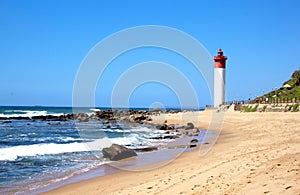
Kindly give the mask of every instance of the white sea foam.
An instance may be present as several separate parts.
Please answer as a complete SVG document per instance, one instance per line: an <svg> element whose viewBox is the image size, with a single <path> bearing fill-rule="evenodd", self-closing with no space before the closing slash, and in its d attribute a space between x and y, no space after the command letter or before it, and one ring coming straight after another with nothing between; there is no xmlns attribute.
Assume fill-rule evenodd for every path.
<svg viewBox="0 0 300 195"><path fill-rule="evenodd" d="M134 132L141 133L158 133L160 134L164 132L164 131L151 128L145 127L139 127L128 129L114 129L113 127L110 129L103 129L104 131L109 132L127 133L136 133Z"/></svg>
<svg viewBox="0 0 300 195"><path fill-rule="evenodd" d="M131 134L133 135L131 135L128 137L122 137L114 138L110 138L111 142L116 143L114 144L125 145L135 145L139 143L140 141L137 135Z"/></svg>
<svg viewBox="0 0 300 195"><path fill-rule="evenodd" d="M165 131L161 130L159 130L143 126L139 127L137 127L130 129L104 129L104 131L108 132L129 133L126 137L124 137L110 138L111 142L121 145L123 145L136 148L140 146L144 147L145 146L149 146L153 145L158 142L159 143L166 143L171 141L171 139L161 139L157 140L153 139L155 137L168 136L171 134L165 134Z"/></svg>
<svg viewBox="0 0 300 195"><path fill-rule="evenodd" d="M0 117L5 117L9 118L16 117L28 117L30 118L34 116L45 116L50 115L55 116L59 116L63 115L63 113L59 113L51 114L47 113L47 111L39 111L23 110L14 110L14 112L18 112L23 114L0 114Z"/></svg>
<svg viewBox="0 0 300 195"><path fill-rule="evenodd" d="M99 139L92 142L80 143L74 142L76 143L62 144L56 144L52 143L48 144L44 144L24 145L5 148L0 148L0 160L15 160L19 157L32 156L40 155L55 154L66 153L75 152L96 151L101 150L102 148L111 146L111 141L107 138L102 138L104 139Z"/></svg>
<svg viewBox="0 0 300 195"><path fill-rule="evenodd" d="M98 109L91 108L90 110L94 112L100 111L102 110Z"/></svg>
<svg viewBox="0 0 300 195"><path fill-rule="evenodd" d="M138 127L130 129L130 131L135 132L157 132L157 130L155 129L150 128L141 126L142 127Z"/></svg>

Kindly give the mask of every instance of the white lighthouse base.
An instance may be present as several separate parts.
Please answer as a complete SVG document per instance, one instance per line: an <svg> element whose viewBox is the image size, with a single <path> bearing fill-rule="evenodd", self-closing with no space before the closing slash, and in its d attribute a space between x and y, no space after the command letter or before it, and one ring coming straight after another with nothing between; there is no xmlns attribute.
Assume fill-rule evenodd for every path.
<svg viewBox="0 0 300 195"><path fill-rule="evenodd" d="M220 105L225 103L225 68L215 68L214 71L214 107L219 107Z"/></svg>

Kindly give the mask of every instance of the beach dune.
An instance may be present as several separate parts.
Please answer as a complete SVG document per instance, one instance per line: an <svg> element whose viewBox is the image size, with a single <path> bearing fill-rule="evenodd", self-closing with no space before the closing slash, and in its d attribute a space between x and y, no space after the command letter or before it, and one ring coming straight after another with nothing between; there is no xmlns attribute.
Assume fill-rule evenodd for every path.
<svg viewBox="0 0 300 195"><path fill-rule="evenodd" d="M140 172L124 171L64 186L44 194L294 194L300 194L300 113L252 113L226 112L223 127L221 134L213 148L204 156L199 156L199 149L184 153L167 165L147 171ZM166 119L169 124L185 124L192 121L196 126L207 129L213 111L205 111L203 112L189 112L173 114L164 114L153 117L153 123L163 123Z"/></svg>

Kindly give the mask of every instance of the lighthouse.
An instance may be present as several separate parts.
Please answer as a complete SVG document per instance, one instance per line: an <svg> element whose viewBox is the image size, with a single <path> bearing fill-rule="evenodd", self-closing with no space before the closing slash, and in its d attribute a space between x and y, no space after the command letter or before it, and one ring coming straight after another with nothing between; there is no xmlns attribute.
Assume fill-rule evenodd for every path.
<svg viewBox="0 0 300 195"><path fill-rule="evenodd" d="M214 98L214 107L219 107L220 105L225 103L225 86L226 82L225 78L226 68L226 63L227 57L222 55L224 54L223 53L222 49L219 49L218 52L218 56L214 56Z"/></svg>

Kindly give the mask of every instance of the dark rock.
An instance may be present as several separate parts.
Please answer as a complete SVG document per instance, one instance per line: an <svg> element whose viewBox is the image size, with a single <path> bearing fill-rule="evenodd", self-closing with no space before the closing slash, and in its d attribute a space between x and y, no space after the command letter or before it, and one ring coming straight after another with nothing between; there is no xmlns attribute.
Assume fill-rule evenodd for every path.
<svg viewBox="0 0 300 195"><path fill-rule="evenodd" d="M58 117L58 121L67 121L67 119L65 115L62 115Z"/></svg>
<svg viewBox="0 0 300 195"><path fill-rule="evenodd" d="M92 118L92 119L96 120L100 120L101 119L97 116L93 115Z"/></svg>
<svg viewBox="0 0 300 195"><path fill-rule="evenodd" d="M151 147L139 148L133 150L140 152L145 152L157 150L158 148L154 146L149 146Z"/></svg>
<svg viewBox="0 0 300 195"><path fill-rule="evenodd" d="M194 124L192 123L187 123L187 126L185 128L186 130L193 129L194 129Z"/></svg>
<svg viewBox="0 0 300 195"><path fill-rule="evenodd" d="M162 137L164 138L162 139L175 139L180 137L177 135L166 135Z"/></svg>
<svg viewBox="0 0 300 195"><path fill-rule="evenodd" d="M196 139L192 139L190 142L190 147L189 145L190 148L197 147L197 144L198 140Z"/></svg>
<svg viewBox="0 0 300 195"><path fill-rule="evenodd" d="M34 120L38 119L42 120L46 120L46 116L33 116L30 118Z"/></svg>
<svg viewBox="0 0 300 195"><path fill-rule="evenodd" d="M58 116L50 115L44 115L46 116L42 115L38 115L40 116L32 116L31 119L34 120L40 120L47 121L45 120L50 121L66 121L68 117L69 116L62 115Z"/></svg>
<svg viewBox="0 0 300 195"><path fill-rule="evenodd" d="M172 125L168 126L167 124L162 124L164 125L157 125L156 128L160 130L174 130L174 126Z"/></svg>
<svg viewBox="0 0 300 195"><path fill-rule="evenodd" d="M43 120L56 120L59 118L56 116L51 115L47 115L45 116L41 116Z"/></svg>
<svg viewBox="0 0 300 195"><path fill-rule="evenodd" d="M146 120L148 118L144 116L139 116L141 117L137 117L133 120L138 121Z"/></svg>
<svg viewBox="0 0 300 195"><path fill-rule="evenodd" d="M189 148L192 148L197 147L197 144L190 144Z"/></svg>
<svg viewBox="0 0 300 195"><path fill-rule="evenodd" d="M116 111L110 110L106 110L102 111L98 111L95 113L98 118L100 119L109 120L114 120L115 118L113 117L117 114Z"/></svg>
<svg viewBox="0 0 300 195"><path fill-rule="evenodd" d="M158 139L156 140L163 139L175 139L180 137L178 135L174 135L168 134L169 135L164 135L156 137L152 137L149 139Z"/></svg>
<svg viewBox="0 0 300 195"><path fill-rule="evenodd" d="M169 127L165 124L163 125L157 125L156 128L160 130L167 130L168 128Z"/></svg>
<svg viewBox="0 0 300 195"><path fill-rule="evenodd" d="M103 157L113 161L115 161L131 157L136 156L137 156L136 152L134 150L115 144L111 144L113 145L108 148L103 148L102 153L103 153Z"/></svg>
<svg viewBox="0 0 300 195"><path fill-rule="evenodd" d="M67 114L66 117L66 119L74 120L74 115L72 114Z"/></svg>

